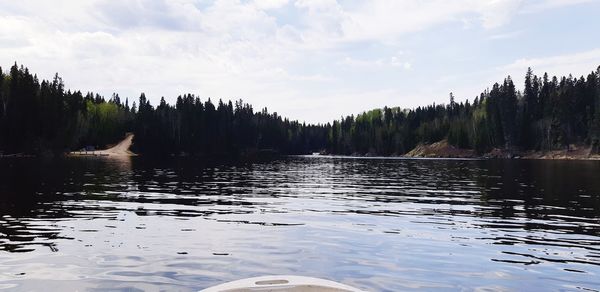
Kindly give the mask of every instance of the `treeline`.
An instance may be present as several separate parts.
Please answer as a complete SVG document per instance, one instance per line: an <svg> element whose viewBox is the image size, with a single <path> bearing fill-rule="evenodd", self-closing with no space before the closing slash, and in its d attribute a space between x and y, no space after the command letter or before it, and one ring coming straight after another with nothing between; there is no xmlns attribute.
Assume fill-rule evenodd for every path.
<svg viewBox="0 0 600 292"><path fill-rule="evenodd" d="M445 139L457 147L474 149L481 154L496 147L511 151L564 149L573 144L592 146L596 153L600 145L600 69L580 78L537 76L529 69L525 77L524 91L517 90L510 77L486 90L471 101L457 102L451 93L449 104L431 105L410 110L386 107L343 118L332 123L312 125L289 120L264 109L255 112L252 106L241 101L213 103L210 99L203 101L198 97L190 94L179 96L173 105L166 103L163 97L155 108L143 94L130 107L127 98L124 103L116 93L107 100L97 94L65 91L63 81L56 75L52 81L40 81L25 68L13 65L8 73L0 70L0 153L61 153L90 145L104 147L121 139L126 132L134 132L134 151L141 154L164 155L241 156L263 152L286 154L305 154L318 151L333 154L347 154L398 155L406 153L421 143L432 143Z"/></svg>
<svg viewBox="0 0 600 292"><path fill-rule="evenodd" d="M241 101L213 104L211 100L203 101L190 94L178 97L175 105L169 105L162 99L158 106L153 107L143 93L139 98L137 107L135 101L130 108L128 99L123 103L117 93L107 100L98 94L65 91L61 78L56 75L52 81L41 81L26 68L14 64L6 74L0 68L0 154L58 154L90 146L102 148L120 141L128 131L134 133L134 151L145 154L163 155L236 156L245 154L252 155L261 152L287 154L307 154L313 149L324 149L327 138L327 129L320 125L309 125L286 119L274 113L269 113L266 108L254 113L252 106Z"/></svg>
<svg viewBox="0 0 600 292"><path fill-rule="evenodd" d="M559 78L555 77L549 78L547 74L539 78L529 69L525 77L525 87L523 91L518 91L510 77L506 78L502 84L497 83L470 102L455 102L454 96L450 93L450 103L446 105L432 105L409 110L398 108L387 108L372 110L355 116L350 116L334 122L328 132L327 152L334 154L361 154L390 155L406 153L420 143L431 143L446 139L450 144L463 148L475 149L479 153L484 153L494 148L501 148L511 151L567 149L571 144L591 145L593 152L598 153L600 142L600 66L597 71L591 73L585 77L575 78L571 76Z"/></svg>
<svg viewBox="0 0 600 292"><path fill-rule="evenodd" d="M0 67L0 152L7 154L21 153L32 154L61 153L88 145L103 147L121 138L124 132L131 128L135 114L126 101L124 105L116 94L107 102L103 97L90 93L84 95L79 91L65 91L62 79L56 74L52 81L44 80L40 82L36 75L32 75L27 68L16 64L11 67L9 72L4 72Z"/></svg>
<svg viewBox="0 0 600 292"><path fill-rule="evenodd" d="M203 102L197 97L190 94L178 97L175 106L167 104L163 98L155 109L142 93L139 99L139 108L137 112L134 129L134 151L142 153L211 156L246 156L260 154L259 152L286 154L304 154L316 149L324 149L327 138L327 129L320 125L308 125L283 118L276 113L269 113L266 108L254 113L252 106L238 99L234 104L230 101L226 103L220 100L216 106L209 100Z"/></svg>

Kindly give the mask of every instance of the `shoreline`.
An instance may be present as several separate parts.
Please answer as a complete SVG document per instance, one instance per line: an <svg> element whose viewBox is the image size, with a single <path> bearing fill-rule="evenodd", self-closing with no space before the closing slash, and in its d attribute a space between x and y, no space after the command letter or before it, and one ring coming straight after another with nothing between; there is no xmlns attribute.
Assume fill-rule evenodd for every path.
<svg viewBox="0 0 600 292"><path fill-rule="evenodd" d="M134 134L130 133L127 133L124 139L118 143L114 146L104 150L84 151L73 151L65 153L65 156L70 157L124 157L137 156L133 153L129 149L133 143Z"/></svg>
<svg viewBox="0 0 600 292"><path fill-rule="evenodd" d="M592 161L600 161L600 154L590 154L591 147L579 145L570 145L569 149L541 151L520 151L495 148L486 153L478 154L474 149L469 149L459 148L449 144L446 139L430 144L420 144L410 151L402 155L392 154L394 155L380 155L372 153L363 154L355 153L348 155L326 154L313 155L317 157L321 156L357 158L391 158L414 159L443 159L486 160L501 159L536 160L569 160Z"/></svg>
<svg viewBox="0 0 600 292"><path fill-rule="evenodd" d="M314 157L333 158L365 159L395 159L418 160L533 160L556 161L600 161L600 156L582 157L540 157L528 156L506 157L496 157L480 156L464 157L442 156L413 156L401 155L383 156L377 155L373 156L369 155L343 155L321 154L319 155L309 154L307 155L290 155L293 156Z"/></svg>
<svg viewBox="0 0 600 292"><path fill-rule="evenodd" d="M56 156L67 157L125 157L138 156L134 153L129 150L129 149L133 143L134 134L130 133L126 133L125 138L118 143L107 149L101 150L85 151L87 150L71 151L65 152L61 154L56 153L52 154L52 153L47 156L43 154L27 154L23 153L3 154L0 153L0 158L27 158L50 157Z"/></svg>
<svg viewBox="0 0 600 292"><path fill-rule="evenodd" d="M391 155L379 155L372 153L363 154L355 153L349 155L327 154L316 154L296 155L300 156L347 158L384 159L388 158L407 159L428 159L483 160L506 159L533 160L568 160L591 161L600 161L600 154L591 154L591 147L583 145L570 145L568 149L543 151L514 151L499 148L495 148L488 152L483 154L478 154L472 149L459 148L449 144L446 139L430 144L420 144L406 154L400 155L395 154ZM133 142L134 135L131 133L127 133L124 139L114 146L104 150L87 151L86 150L65 152L60 156L64 157L130 157L139 155L129 150ZM12 154L0 154L0 158L30 158L43 157L43 155L38 155L19 153Z"/></svg>
<svg viewBox="0 0 600 292"><path fill-rule="evenodd" d="M426 156L396 155L385 156L381 155L349 155L327 154L321 154L317 155L313 154L289 155L282 155L285 156L318 157L345 158L374 159L413 159L417 160L421 159L426 160L499 160L544 160L567 161L600 161L600 155L594 155L585 157L575 156L559 156L555 157L545 155L541 153L535 153L532 155L528 155L512 157L492 157L484 155L472 156L460 156L462 157L434 155ZM58 156L61 157L126 157L143 156L134 153L122 155L98 154L89 152L87 153L77 153L69 152ZM5 155L0 155L0 158L40 158L40 155L26 154L9 154Z"/></svg>
<svg viewBox="0 0 600 292"><path fill-rule="evenodd" d="M447 158L457 157L458 158L496 159L519 159L542 160L600 160L600 154L591 154L591 147L583 145L569 145L568 149L539 151L530 150L526 151L510 150L499 148L495 148L488 152L483 154L478 154L472 149L462 149L449 144L445 139L431 144L420 144L403 156L412 157Z"/></svg>

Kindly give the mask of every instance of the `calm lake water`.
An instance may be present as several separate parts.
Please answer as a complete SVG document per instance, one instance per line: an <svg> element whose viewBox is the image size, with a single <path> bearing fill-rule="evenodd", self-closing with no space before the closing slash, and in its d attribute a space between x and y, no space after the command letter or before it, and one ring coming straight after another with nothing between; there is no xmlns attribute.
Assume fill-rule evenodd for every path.
<svg viewBox="0 0 600 292"><path fill-rule="evenodd" d="M494 161L362 159L319 157L291 157L269 162L204 166L191 160L147 161L137 157L130 159L74 158L45 162L32 159L0 159L0 288L17 291L128 290L196 290L230 280L268 274L292 274L327 278L371 291L434 290L486 290L532 291L565 290L600 291L600 161Z"/></svg>

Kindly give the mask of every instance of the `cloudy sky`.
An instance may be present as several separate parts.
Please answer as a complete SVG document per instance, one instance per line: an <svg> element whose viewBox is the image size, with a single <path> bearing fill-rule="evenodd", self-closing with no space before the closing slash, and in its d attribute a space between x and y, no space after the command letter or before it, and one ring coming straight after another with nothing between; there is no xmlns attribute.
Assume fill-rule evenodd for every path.
<svg viewBox="0 0 600 292"><path fill-rule="evenodd" d="M121 0L117 1L101 0L0 0L0 64L5 69L16 61L28 67L41 78L50 79L56 71L64 78L67 88L98 92L106 96L115 92L135 100L143 91L155 105L162 95L171 103L180 93L194 93L203 98L243 99L259 108L266 107L290 118L314 122L322 122L386 105L406 107L446 102L450 91L460 100L472 97L510 73L521 87L526 67L531 66L540 76L545 71L552 75L587 74L600 64L600 1L590 0L300 0Z"/></svg>

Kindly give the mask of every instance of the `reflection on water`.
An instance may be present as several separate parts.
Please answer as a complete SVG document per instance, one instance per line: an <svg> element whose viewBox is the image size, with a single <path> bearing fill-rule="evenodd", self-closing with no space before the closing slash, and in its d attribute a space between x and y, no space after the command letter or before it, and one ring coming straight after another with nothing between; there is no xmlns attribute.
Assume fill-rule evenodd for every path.
<svg viewBox="0 0 600 292"><path fill-rule="evenodd" d="M135 157L118 160L99 158L73 158L56 161L39 161L32 159L0 159L0 288L17 290L195 290L229 280L266 274L294 274L327 278L373 291L482 289L497 290L599 290L600 285L600 198L599 163L582 161L472 161L450 160L353 159L322 157L297 157L262 163L210 165L188 160L148 161Z"/></svg>

